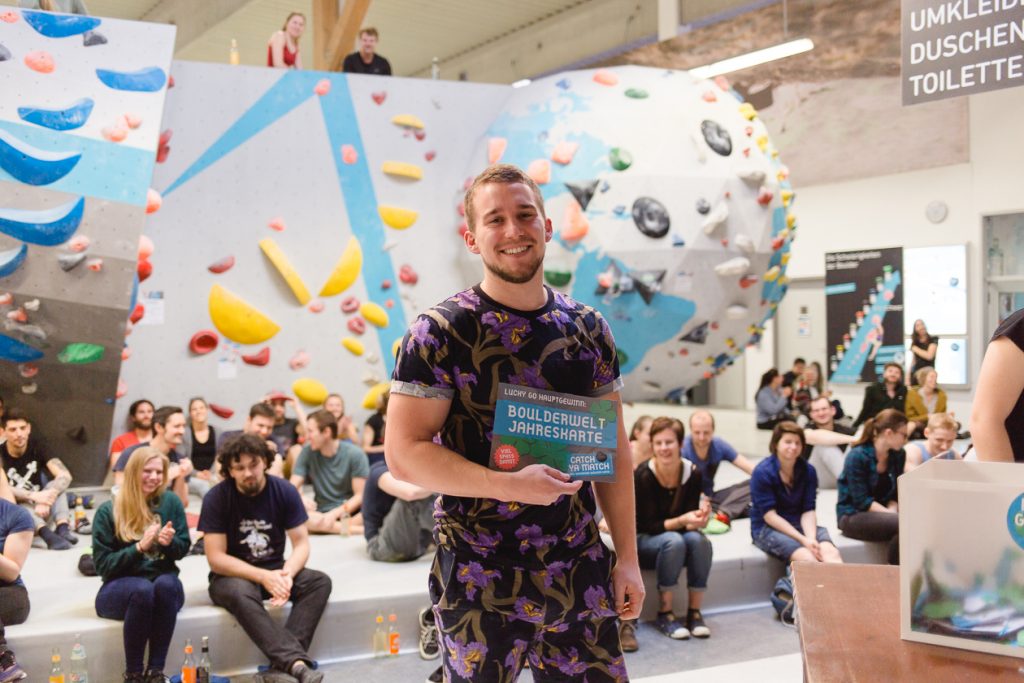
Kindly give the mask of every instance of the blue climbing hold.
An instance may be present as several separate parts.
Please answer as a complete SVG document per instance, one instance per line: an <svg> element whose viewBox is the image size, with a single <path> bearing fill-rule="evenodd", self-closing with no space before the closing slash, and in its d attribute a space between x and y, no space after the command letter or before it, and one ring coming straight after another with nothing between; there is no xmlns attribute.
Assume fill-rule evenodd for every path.
<svg viewBox="0 0 1024 683"><path fill-rule="evenodd" d="M22 182L33 185L44 185L52 183L67 175L75 166L81 158L81 152L76 151L62 152L51 152L36 148L20 140L4 130L0 130L0 167L16 179Z"/></svg>
<svg viewBox="0 0 1024 683"><path fill-rule="evenodd" d="M0 360L16 363L22 363L34 361L43 357L43 352L33 347L6 335L0 335Z"/></svg>
<svg viewBox="0 0 1024 683"><path fill-rule="evenodd" d="M49 12L24 10L22 14L27 23L41 35L51 38L61 38L78 35L94 29L102 23L101 19L85 15L57 14Z"/></svg>
<svg viewBox="0 0 1024 683"><path fill-rule="evenodd" d="M563 90L568 90L571 85L570 81L564 78L556 82L556 86Z"/></svg>
<svg viewBox="0 0 1024 683"><path fill-rule="evenodd" d="M155 92L160 90L166 82L166 74L160 67L146 67L133 72L121 72L104 69L96 69L97 76L104 84L113 89L137 92Z"/></svg>
<svg viewBox="0 0 1024 683"><path fill-rule="evenodd" d="M22 244L21 248L16 248L6 251L0 252L0 278L6 277L14 273L25 261L27 254L27 244Z"/></svg>
<svg viewBox="0 0 1024 683"><path fill-rule="evenodd" d="M0 231L21 241L44 246L53 246L66 242L78 228L84 213L85 198L81 197L50 209L36 211L15 209L0 209Z"/></svg>
<svg viewBox="0 0 1024 683"><path fill-rule="evenodd" d="M58 131L72 130L80 127L86 123L94 108L94 100L86 97L78 100L67 108L58 110L35 107L18 107L18 116L24 121Z"/></svg>

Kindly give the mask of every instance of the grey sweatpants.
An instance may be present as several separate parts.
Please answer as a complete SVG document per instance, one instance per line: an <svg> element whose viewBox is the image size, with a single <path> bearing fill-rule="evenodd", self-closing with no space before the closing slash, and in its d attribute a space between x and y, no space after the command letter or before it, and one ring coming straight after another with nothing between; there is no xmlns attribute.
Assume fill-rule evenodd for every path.
<svg viewBox="0 0 1024 683"><path fill-rule="evenodd" d="M367 544L367 551L372 560L387 562L400 562L413 560L422 556L431 542L431 534L433 527L433 511L435 495L424 499L413 501L396 500L384 519L378 534L370 539Z"/></svg>
<svg viewBox="0 0 1024 683"><path fill-rule="evenodd" d="M21 506L28 510L32 517L35 530L37 531L41 528L50 524L55 524L58 520L66 522L71 522L66 493L60 493L57 497L55 503L51 506L50 513L46 518L40 517L36 512L34 503L22 503Z"/></svg>

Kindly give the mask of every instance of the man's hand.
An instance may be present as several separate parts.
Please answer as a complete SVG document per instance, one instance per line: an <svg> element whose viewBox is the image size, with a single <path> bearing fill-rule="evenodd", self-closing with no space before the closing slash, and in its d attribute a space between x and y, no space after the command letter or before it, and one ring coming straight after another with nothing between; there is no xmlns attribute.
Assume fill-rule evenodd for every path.
<svg viewBox="0 0 1024 683"><path fill-rule="evenodd" d="M159 531L157 535L156 542L162 546L168 546L173 540L175 533L172 523L169 520Z"/></svg>
<svg viewBox="0 0 1024 683"><path fill-rule="evenodd" d="M261 584L271 596L271 604L277 606L284 605L289 600L292 583L292 579L289 573L285 568L278 570L268 570L264 573Z"/></svg>
<svg viewBox="0 0 1024 683"><path fill-rule="evenodd" d="M145 553L151 550L161 530L159 523L155 522L148 526L144 531L142 539L140 539L139 544L140 549Z"/></svg>
<svg viewBox="0 0 1024 683"><path fill-rule="evenodd" d="M57 501L58 492L53 489L44 489L34 493L30 498L34 503L51 506Z"/></svg>
<svg viewBox="0 0 1024 683"><path fill-rule="evenodd" d="M193 476L199 479L208 481L212 479L212 474L210 470L202 470L193 472Z"/></svg>
<svg viewBox="0 0 1024 683"><path fill-rule="evenodd" d="M51 506L44 503L37 503L34 508L37 516L44 519L50 516Z"/></svg>
<svg viewBox="0 0 1024 683"><path fill-rule="evenodd" d="M618 561L612 571L612 584L614 595L614 606L621 619L635 619L639 617L644 600L645 592L640 570L637 563L624 564Z"/></svg>
<svg viewBox="0 0 1024 683"><path fill-rule="evenodd" d="M511 474L507 486L509 500L525 504L544 505L550 505L563 495L574 495L582 485L582 480L570 481L569 475L546 465L538 464L533 464Z"/></svg>
<svg viewBox="0 0 1024 683"><path fill-rule="evenodd" d="M182 458L179 462L179 468L180 476L188 476L193 472L194 468L192 461L188 458Z"/></svg>

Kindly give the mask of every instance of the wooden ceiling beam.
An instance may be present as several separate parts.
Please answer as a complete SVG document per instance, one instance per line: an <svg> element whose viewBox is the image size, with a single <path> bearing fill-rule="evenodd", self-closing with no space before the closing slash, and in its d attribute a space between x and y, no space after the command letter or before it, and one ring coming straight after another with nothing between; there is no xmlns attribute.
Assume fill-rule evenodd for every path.
<svg viewBox="0 0 1024 683"><path fill-rule="evenodd" d="M317 56L323 56L324 70L333 71L340 70L345 56L353 47L370 5L371 0L345 0L338 17L331 27L324 50L317 46ZM321 0L315 0L314 10L320 4ZM321 36L319 28L316 35Z"/></svg>
<svg viewBox="0 0 1024 683"><path fill-rule="evenodd" d="M177 27L175 52L180 50L192 43L213 26L227 19L247 4L251 0L160 0L138 20L150 22L172 24ZM225 45L223 54L227 55L229 46Z"/></svg>

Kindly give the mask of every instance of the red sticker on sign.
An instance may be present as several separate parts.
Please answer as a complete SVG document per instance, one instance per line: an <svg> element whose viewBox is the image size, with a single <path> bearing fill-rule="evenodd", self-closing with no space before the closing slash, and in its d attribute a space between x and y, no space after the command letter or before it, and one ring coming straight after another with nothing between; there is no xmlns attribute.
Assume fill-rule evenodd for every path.
<svg viewBox="0 0 1024 683"><path fill-rule="evenodd" d="M520 457L517 449L513 446L506 444L502 444L496 448L493 455L494 463L498 468L505 470L513 470L519 463Z"/></svg>

